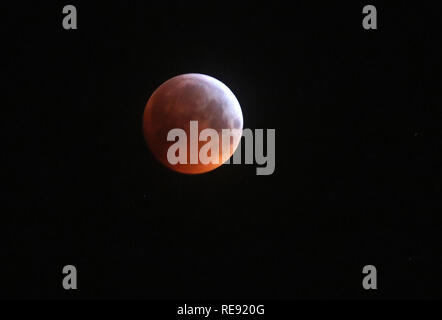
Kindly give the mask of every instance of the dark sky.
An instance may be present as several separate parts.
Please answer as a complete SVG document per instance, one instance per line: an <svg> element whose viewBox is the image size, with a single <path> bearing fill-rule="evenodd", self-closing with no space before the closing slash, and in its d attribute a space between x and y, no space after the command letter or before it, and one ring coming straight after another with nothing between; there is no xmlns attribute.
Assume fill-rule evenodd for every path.
<svg viewBox="0 0 442 320"><path fill-rule="evenodd" d="M362 28L362 8L366 3L325 4L317 1L297 1L293 4L216 4L196 5L185 1L148 5L148 1L69 2L78 8L78 31L65 31L61 24L63 3L27 2L7 6L2 51L6 56L2 70L6 99L1 108L1 231L0 297L24 298L261 298L426 298L442 296L440 240L441 229L442 149L440 87L437 70L440 66L440 37L431 26L436 16L430 5L374 1L379 13L379 30L367 31ZM141 129L142 114L149 95L168 78L188 72L206 73L224 82L234 92L242 107L245 128L276 128L276 172L270 176L256 176L254 165L224 166L206 175L188 176L172 172L157 163L145 145ZM372 264L378 268L380 289L375 293L362 290L362 266ZM66 293L61 286L63 265L74 264L78 270L79 291Z"/></svg>

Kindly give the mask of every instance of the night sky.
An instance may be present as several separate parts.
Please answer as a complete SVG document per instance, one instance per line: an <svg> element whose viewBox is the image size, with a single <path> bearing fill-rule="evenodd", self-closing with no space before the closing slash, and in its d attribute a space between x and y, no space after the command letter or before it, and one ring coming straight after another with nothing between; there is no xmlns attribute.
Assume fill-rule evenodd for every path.
<svg viewBox="0 0 442 320"><path fill-rule="evenodd" d="M1 105L0 198L0 298L292 299L319 298L442 298L441 214L442 210L442 106L440 97L441 35L433 25L438 18L431 5L402 2L371 2L378 7L379 30L367 31L362 28L364 2L326 4L316 1L294 1L290 4L209 2L203 6L184 1L150 3L146 1L72 1L68 3L27 1L7 5L2 31L2 71L4 98ZM142 132L142 115L149 96L161 83L176 75L193 72L207 74L225 83L235 94L242 107L245 128L276 129L276 170L272 176L256 176L256 165L229 165L203 175L189 176L170 171L157 162L145 144ZM61 284L63 267L70 263L78 268L78 291L65 291ZM70 3L78 8L78 30L65 31L62 27L62 7ZM362 268L370 263L378 269L378 291L365 291L362 287Z"/></svg>

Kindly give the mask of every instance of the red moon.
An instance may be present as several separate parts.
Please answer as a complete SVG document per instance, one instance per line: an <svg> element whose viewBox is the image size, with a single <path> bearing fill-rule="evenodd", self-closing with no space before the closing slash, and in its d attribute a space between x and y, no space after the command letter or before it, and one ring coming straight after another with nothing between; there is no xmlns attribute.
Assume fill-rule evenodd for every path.
<svg viewBox="0 0 442 320"><path fill-rule="evenodd" d="M201 131L207 128L216 130L221 139L223 129L236 129L236 133L230 141L230 148L229 153L224 155L224 159L228 159L232 156L239 144L243 127L243 116L239 102L229 88L220 81L212 77L201 74L183 74L170 79L157 88L148 100L143 117L143 133L147 144L157 160L167 167L175 171L186 174L199 174L211 171L222 165L222 160L217 163L202 164L198 157L198 163L191 164L189 160L191 155L187 151L187 164L180 163L173 165L167 160L167 151L174 141L167 141L167 136L170 130L177 128L185 131L187 136L187 150L190 150L190 121L198 121L198 136ZM218 158L222 159L222 149L220 145ZM206 142L199 141L198 146L199 150Z"/></svg>

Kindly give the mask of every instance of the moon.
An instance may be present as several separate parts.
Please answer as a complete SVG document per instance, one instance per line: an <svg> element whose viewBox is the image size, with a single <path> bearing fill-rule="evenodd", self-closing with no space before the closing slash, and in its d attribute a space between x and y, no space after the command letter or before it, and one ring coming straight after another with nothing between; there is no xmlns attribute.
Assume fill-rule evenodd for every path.
<svg viewBox="0 0 442 320"><path fill-rule="evenodd" d="M199 174L211 171L222 165L222 161L215 163L203 164L198 157L198 163L190 164L190 121L198 121L198 138L201 131L208 128L216 130L220 138L219 158L228 160L234 153L240 142L243 128L243 117L241 108L237 99L230 89L219 80L204 74L191 73L177 76L166 81L153 92L146 105L143 117L143 134L149 148L157 160L167 167L175 171L186 174ZM184 130L187 136L187 164L180 163L173 165L167 160L167 151L174 141L166 141L169 131L178 128ZM222 155L221 138L223 129L236 129L230 140L230 149L226 154ZM206 142L199 141L198 145L200 149Z"/></svg>

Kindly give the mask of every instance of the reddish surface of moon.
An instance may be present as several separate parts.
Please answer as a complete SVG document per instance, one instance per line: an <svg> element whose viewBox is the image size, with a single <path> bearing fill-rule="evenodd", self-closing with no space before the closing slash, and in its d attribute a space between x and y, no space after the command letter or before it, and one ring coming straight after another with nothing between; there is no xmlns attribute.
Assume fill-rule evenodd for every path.
<svg viewBox="0 0 442 320"><path fill-rule="evenodd" d="M163 164L173 170L187 174L198 174L211 171L223 164L221 160L217 163L202 164L199 159L197 164L190 164L190 121L198 121L198 133L207 128L215 129L220 137L219 158L222 159L222 129L238 129L242 134L243 120L241 108L236 98L229 88L217 79L201 74L183 74L170 79L157 88L147 102L143 117L143 131L145 139L154 156ZM187 135L187 164L181 164L171 165L167 159L167 150L176 141L167 141L168 131L177 128L183 129ZM228 159L235 151L241 139L241 134L236 134L230 141L230 149L223 159ZM208 142L199 142L199 149Z"/></svg>

